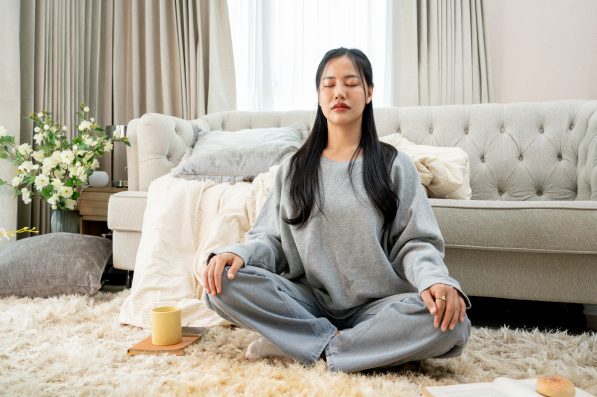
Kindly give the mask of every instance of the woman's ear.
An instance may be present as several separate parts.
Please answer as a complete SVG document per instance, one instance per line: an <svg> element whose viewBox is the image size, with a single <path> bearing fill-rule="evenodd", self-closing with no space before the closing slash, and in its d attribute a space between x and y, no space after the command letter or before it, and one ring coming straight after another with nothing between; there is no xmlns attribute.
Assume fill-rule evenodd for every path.
<svg viewBox="0 0 597 397"><path fill-rule="evenodd" d="M367 89L367 94L366 103L368 104L372 101L373 87L374 86L368 86Z"/></svg>

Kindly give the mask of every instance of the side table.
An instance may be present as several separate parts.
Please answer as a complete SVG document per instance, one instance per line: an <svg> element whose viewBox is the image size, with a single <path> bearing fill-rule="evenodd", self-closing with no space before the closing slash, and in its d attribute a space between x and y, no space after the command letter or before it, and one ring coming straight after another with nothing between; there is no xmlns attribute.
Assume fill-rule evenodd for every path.
<svg viewBox="0 0 597 397"><path fill-rule="evenodd" d="M127 188L105 187L98 188L94 187L88 187L82 191L78 202L78 206L80 218L80 233L100 236L110 232L107 226L107 214L109 197L113 194L127 190Z"/></svg>

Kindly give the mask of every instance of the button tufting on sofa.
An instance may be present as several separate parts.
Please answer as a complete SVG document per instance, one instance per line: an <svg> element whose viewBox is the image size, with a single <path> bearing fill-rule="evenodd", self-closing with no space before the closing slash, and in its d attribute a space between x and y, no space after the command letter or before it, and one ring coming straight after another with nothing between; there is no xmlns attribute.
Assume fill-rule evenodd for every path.
<svg viewBox="0 0 597 397"><path fill-rule="evenodd" d="M543 192L543 191L539 189L538 191L537 189L537 196L542 196Z"/></svg>
<svg viewBox="0 0 597 397"><path fill-rule="evenodd" d="M518 160L521 161L523 160L523 156L521 153L518 157Z"/></svg>
<svg viewBox="0 0 597 397"><path fill-rule="evenodd" d="M562 161L563 158L561 153L558 153L557 158L558 161Z"/></svg>
<svg viewBox="0 0 597 397"><path fill-rule="evenodd" d="M429 133L432 134L433 134L433 128L429 128Z"/></svg>
<svg viewBox="0 0 597 397"><path fill-rule="evenodd" d="M544 129L542 126L539 130L539 131L542 135L544 133Z"/></svg>
<svg viewBox="0 0 597 397"><path fill-rule="evenodd" d="M469 133L469 129L467 126L464 130L464 133L467 134Z"/></svg>
<svg viewBox="0 0 597 397"><path fill-rule="evenodd" d="M481 162L485 163L483 162L485 162L485 158L483 154L480 158Z"/></svg>
<svg viewBox="0 0 597 397"><path fill-rule="evenodd" d="M501 126L500 128L500 132L503 133L505 132L505 130L504 126Z"/></svg>

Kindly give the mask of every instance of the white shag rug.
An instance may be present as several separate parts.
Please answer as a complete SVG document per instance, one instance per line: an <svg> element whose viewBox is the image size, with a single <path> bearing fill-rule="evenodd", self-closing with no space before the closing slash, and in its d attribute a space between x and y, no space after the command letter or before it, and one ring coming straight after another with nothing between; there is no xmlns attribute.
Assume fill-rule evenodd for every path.
<svg viewBox="0 0 597 397"><path fill-rule="evenodd" d="M499 376L527 378L542 374L556 373L569 378L578 386L597 395L597 333L588 333L576 336L562 332L548 333L498 329L475 328L463 355L453 359L423 361L420 367L404 366L389 370L354 374L328 374L324 361L310 367L273 359L249 362L244 359L244 350L257 334L237 328L216 327L209 330L198 343L191 345L183 356L126 356L127 348L147 335L149 331L118 324L119 307L130 291L100 293L92 297L80 296L66 296L44 299L17 298L13 297L0 299L0 395L17 396L121 395L132 396L172 395L229 396L418 396L421 385L431 385L490 381Z"/></svg>

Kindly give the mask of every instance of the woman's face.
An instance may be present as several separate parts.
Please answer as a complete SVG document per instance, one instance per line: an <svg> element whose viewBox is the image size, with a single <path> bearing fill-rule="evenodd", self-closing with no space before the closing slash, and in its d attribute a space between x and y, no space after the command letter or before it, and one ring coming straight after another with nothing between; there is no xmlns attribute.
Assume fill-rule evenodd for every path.
<svg viewBox="0 0 597 397"><path fill-rule="evenodd" d="M366 82L362 80L357 69L351 60L346 56L341 56L333 59L328 62L324 69L318 90L319 104L329 124L347 127L355 125L361 126L362 116L365 106L371 101L373 88L367 86Z"/></svg>

